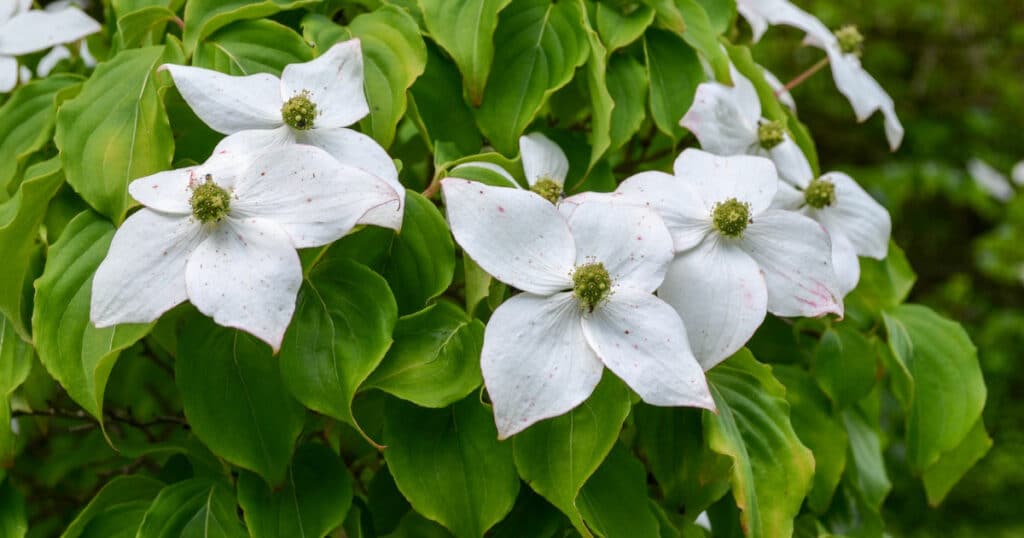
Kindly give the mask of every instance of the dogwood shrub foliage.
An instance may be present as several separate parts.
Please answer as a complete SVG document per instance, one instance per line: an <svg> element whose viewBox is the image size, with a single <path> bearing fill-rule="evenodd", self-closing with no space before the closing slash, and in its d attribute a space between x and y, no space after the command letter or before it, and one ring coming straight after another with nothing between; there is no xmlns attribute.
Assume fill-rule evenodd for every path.
<svg viewBox="0 0 1024 538"><path fill-rule="evenodd" d="M0 9L0 122L0 526L3 536L507 537L882 536L889 467L902 466L919 475L930 503L937 504L992 443L980 418L986 395L974 347L959 324L906 300L916 277L891 235L889 212L844 171L820 171L814 142L788 90L827 66L858 121L880 113L879 139L895 150L904 136L895 103L860 63L871 51L870 28L830 28L787 0L106 0L92 3L3 0ZM822 51L821 60L785 83L753 60L751 48L778 24Z"/></svg>

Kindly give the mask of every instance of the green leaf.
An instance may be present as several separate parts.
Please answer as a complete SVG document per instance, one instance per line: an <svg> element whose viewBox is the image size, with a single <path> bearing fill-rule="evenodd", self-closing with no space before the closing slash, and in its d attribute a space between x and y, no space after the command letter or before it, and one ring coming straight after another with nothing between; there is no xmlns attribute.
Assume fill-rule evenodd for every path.
<svg viewBox="0 0 1024 538"><path fill-rule="evenodd" d="M874 386L877 367L875 351L871 343L864 335L845 324L840 324L830 328L823 334L815 352L814 369L816 378L823 391L841 408L851 406L869 393Z"/></svg>
<svg viewBox="0 0 1024 538"><path fill-rule="evenodd" d="M613 110L617 105L613 100L608 88L607 79L608 63L607 52L596 31L591 28L588 20L586 26L588 40L590 44L590 53L585 68L587 90L590 97L591 111L591 126L588 136L588 140L591 146L590 158L586 168L588 173L601 158L611 145L611 123L613 115Z"/></svg>
<svg viewBox="0 0 1024 538"><path fill-rule="evenodd" d="M679 139L685 131L679 126L679 122L691 105L697 87L704 79L704 73L696 52L674 33L652 28L646 33L643 41L646 60L647 77L650 82L649 92L651 116L659 130L675 140Z"/></svg>
<svg viewBox="0 0 1024 538"><path fill-rule="evenodd" d="M630 410L630 393L623 383L613 375L607 372L590 398L567 414L537 423L513 438L515 463L520 475L533 489L566 514L579 532L585 536L590 536L577 501L581 489L605 459L617 440L624 421Z"/></svg>
<svg viewBox="0 0 1024 538"><path fill-rule="evenodd" d="M164 6L145 6L118 17L117 22L117 30L121 48L128 49L150 45L159 44L164 33L167 23L176 19L176 13Z"/></svg>
<svg viewBox="0 0 1024 538"><path fill-rule="evenodd" d="M419 311L431 300L446 290L454 277L455 263L454 244L444 217L434 204L414 191L407 191L403 229L394 238L389 250L390 254L382 273L391 285L401 314Z"/></svg>
<svg viewBox="0 0 1024 538"><path fill-rule="evenodd" d="M629 55L619 54L611 57L608 64L607 83L609 92L615 104L612 113L610 129L611 144L608 151L613 152L620 148L638 132L646 115L647 91L647 76L644 65Z"/></svg>
<svg viewBox="0 0 1024 538"><path fill-rule="evenodd" d="M885 310L895 308L906 300L916 280L916 276L904 253L896 243L891 241L889 245L888 256L883 260L861 258L861 276L856 290L847 297L846 302L850 308L860 308L876 315Z"/></svg>
<svg viewBox="0 0 1024 538"><path fill-rule="evenodd" d="M397 307L385 280L365 266L349 259L328 257L313 267L300 290L295 313L282 344L280 356L280 374L292 395L309 408L356 426L351 407L355 392L367 377L380 363L392 342L391 334L397 320Z"/></svg>
<svg viewBox="0 0 1024 538"><path fill-rule="evenodd" d="M61 536L61 538L77 538L91 533L96 536L96 532L91 530L93 520L102 517L106 514L128 510L137 511L140 517L164 486L161 481L142 475L126 475L113 477L90 501L86 506L74 519ZM135 533L132 528L132 537Z"/></svg>
<svg viewBox="0 0 1024 538"><path fill-rule="evenodd" d="M130 203L126 187L133 180L169 168L174 150L174 140L163 103L158 92L159 85L154 72L159 65L180 60L174 47L159 46L123 51L97 67L76 98L65 103L58 112L55 142L60 151L68 183L95 209L116 223L122 222Z"/></svg>
<svg viewBox="0 0 1024 538"><path fill-rule="evenodd" d="M277 491L271 490L262 479L251 473L243 472L238 481L238 498L245 515L246 524L254 538L274 537L289 538L301 536L325 536L342 524L352 502L352 479L341 458L328 447L321 444L307 444L297 449L288 473L288 479L283 489Z"/></svg>
<svg viewBox="0 0 1024 538"><path fill-rule="evenodd" d="M812 484L814 461L812 454L801 442L790 423L789 406L785 399L785 387L772 376L770 367L756 361L751 353L744 349L709 372L708 378L719 413L705 413L705 432L712 450L733 458L732 494L742 512L742 520L748 536L759 538L791 535L795 516Z"/></svg>
<svg viewBox="0 0 1024 538"><path fill-rule="evenodd" d="M169 537L194 538L242 538L248 536L236 515L236 503L233 492L226 485L203 478L194 478L172 484L161 490L146 513L138 531L137 538L160 538Z"/></svg>
<svg viewBox="0 0 1024 538"><path fill-rule="evenodd" d="M0 201L8 199L8 191L12 190L12 182L17 176L27 158L33 153L41 149L49 142L56 119L58 102L68 89L80 85L82 78L76 75L66 74L56 74L47 78L32 81L17 89L0 108Z"/></svg>
<svg viewBox="0 0 1024 538"><path fill-rule="evenodd" d="M715 33L720 35L725 33L729 30L737 15L737 9L736 0L697 0L707 13L712 29Z"/></svg>
<svg viewBox="0 0 1024 538"><path fill-rule="evenodd" d="M992 446L993 442L985 430L983 421L979 419L969 433L958 446L942 455L939 460L925 470L922 476L929 504L933 506L938 506L956 483L962 478L967 471L985 455Z"/></svg>
<svg viewBox="0 0 1024 538"><path fill-rule="evenodd" d="M185 25L183 39L186 52L190 53L196 49L200 41L211 35L219 29L239 20L260 19L284 11L315 4L319 0L189 0L186 6L184 15Z"/></svg>
<svg viewBox="0 0 1024 538"><path fill-rule="evenodd" d="M406 92L424 71L427 60L426 48L415 20L403 9L393 6L386 6L375 11L357 16L348 27L353 36L361 39L365 65L365 85L367 98L370 106L370 114L360 122L362 129L386 148L390 147L394 139L396 127L406 110Z"/></svg>
<svg viewBox="0 0 1024 538"><path fill-rule="evenodd" d="M849 441L849 464L847 470L853 486L867 504L877 511L891 489L891 483L885 468L880 436L880 427L876 419L874 424L870 423L863 410L847 409L842 414Z"/></svg>
<svg viewBox="0 0 1024 538"><path fill-rule="evenodd" d="M649 5L638 5L627 14L620 12L617 8L604 3L597 3L596 8L595 21L596 29L608 52L613 52L632 43L641 37L654 20L655 12Z"/></svg>
<svg viewBox="0 0 1024 538"><path fill-rule="evenodd" d="M15 538L21 538L25 536L28 530L28 521L25 504L25 500L21 493L16 489L8 477L0 483L0 536Z"/></svg>
<svg viewBox="0 0 1024 538"><path fill-rule="evenodd" d="M655 13L656 20L660 26L673 32L680 35L686 31L686 24L679 9L676 5L673 0L642 0L642 3L652 8Z"/></svg>
<svg viewBox="0 0 1024 538"><path fill-rule="evenodd" d="M516 154L518 138L532 121L548 97L571 80L576 68L586 61L589 50L582 9L578 2L569 0L553 3L546 0L520 0L502 11L494 41L496 50L494 63L501 67L490 72L485 94L476 115L481 130L501 153L508 155Z"/></svg>
<svg viewBox="0 0 1024 538"><path fill-rule="evenodd" d="M929 308L918 305L903 305L887 312L883 316L893 355L905 365L914 380L914 393L906 424L907 446L907 460L911 468L919 472L935 464L943 453L953 450L964 440L979 419L986 397L986 389L978 361L976 349L962 326L937 314Z"/></svg>
<svg viewBox="0 0 1024 538"><path fill-rule="evenodd" d="M519 495L511 513L488 533L488 538L557 538L564 535L565 518L560 512L529 488L520 488Z"/></svg>
<svg viewBox="0 0 1024 538"><path fill-rule="evenodd" d="M185 414L195 435L217 455L238 466L256 472L274 486L283 482L295 442L301 432L305 415L303 408L288 393L281 379L277 362L269 347L246 333L218 326L206 317L196 315L184 328L180 335L175 366L175 377L182 399Z"/></svg>
<svg viewBox="0 0 1024 538"><path fill-rule="evenodd" d="M610 538L654 537L660 534L658 521L650 507L647 495L646 473L642 464L620 445L615 444L604 463L600 465L587 482L580 493L579 506L587 521L601 537Z"/></svg>
<svg viewBox="0 0 1024 538"><path fill-rule="evenodd" d="M35 282L36 292L32 324L37 352L41 361L52 377L58 381L72 399L103 424L103 396L108 377L121 351L147 334L152 324L126 324L98 329L91 323L89 315L93 274L105 256L115 230L109 222L90 211L85 211L73 219L50 250L42 276Z"/></svg>
<svg viewBox="0 0 1024 538"><path fill-rule="evenodd" d="M15 435L12 430L10 398L15 389L24 383L30 372L34 356L32 346L18 336L11 322L5 317L0 314L0 466L7 468L13 464L16 454Z"/></svg>
<svg viewBox="0 0 1024 538"><path fill-rule="evenodd" d="M482 381L479 358L483 342L484 324L470 317L458 307L448 301L440 301L419 312L402 318L394 328L394 343L381 363L363 385L367 388L376 388L424 407L445 407L462 399L479 387Z"/></svg>
<svg viewBox="0 0 1024 538"><path fill-rule="evenodd" d="M5 316L12 321L11 329L25 339L30 339L28 324L31 315L28 300L32 295L28 285L35 275L33 269L33 252L37 248L40 227L46 215L48 204L64 181L59 158L54 158L34 165L27 170L24 179L14 197L0 205L0 259L7 260L0 269L0 315Z"/></svg>
<svg viewBox="0 0 1024 538"><path fill-rule="evenodd" d="M809 374L803 370L792 366L776 366L774 370L776 377L786 386L786 398L791 410L791 420L793 427L799 438L813 453L815 462L815 472L812 487L807 500L809 507L817 513L823 513L828 509L847 463L847 432L841 417L833 413L831 403Z"/></svg>
<svg viewBox="0 0 1024 538"><path fill-rule="evenodd" d="M474 107L481 104L494 56L494 45L495 29L498 23L498 15L512 0L419 0L425 25L431 36L454 60L462 75L466 93Z"/></svg>
<svg viewBox="0 0 1024 538"><path fill-rule="evenodd" d="M711 21L708 14L697 0L674 0L686 25L686 29L681 35L685 41L708 61L717 80L726 84L731 84L730 61L728 56L719 43L718 34L712 26Z"/></svg>
<svg viewBox="0 0 1024 538"><path fill-rule="evenodd" d="M397 400L389 400L385 410L384 436L387 446L384 455L398 488L420 514L441 523L459 537L480 537L512 509L520 485L513 462L511 443L499 443L491 412L480 403L474 394L448 408L437 410L420 408Z"/></svg>
<svg viewBox="0 0 1024 538"><path fill-rule="evenodd" d="M192 59L193 65L234 75L244 76L259 73L269 73L278 76L286 65L306 62L312 60L312 50L299 34L292 29L270 20L255 20L235 23L218 31L199 44Z"/></svg>
<svg viewBox="0 0 1024 538"><path fill-rule="evenodd" d="M428 147L435 150L438 144L445 141L453 143L460 155L468 155L478 152L482 145L482 140L471 109L462 99L453 97L459 95L462 83L456 66L442 54L434 44L427 43L427 62L424 72L411 87L410 113L415 117L428 142Z"/></svg>

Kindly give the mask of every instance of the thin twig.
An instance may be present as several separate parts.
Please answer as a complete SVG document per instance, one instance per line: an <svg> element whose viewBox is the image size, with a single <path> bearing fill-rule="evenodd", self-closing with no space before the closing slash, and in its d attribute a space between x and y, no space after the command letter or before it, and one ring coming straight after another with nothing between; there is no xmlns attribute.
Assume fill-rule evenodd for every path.
<svg viewBox="0 0 1024 538"><path fill-rule="evenodd" d="M787 83L784 87L776 91L774 95L778 96L793 89L815 74L827 65L828 65L830 61L828 55Z"/></svg>

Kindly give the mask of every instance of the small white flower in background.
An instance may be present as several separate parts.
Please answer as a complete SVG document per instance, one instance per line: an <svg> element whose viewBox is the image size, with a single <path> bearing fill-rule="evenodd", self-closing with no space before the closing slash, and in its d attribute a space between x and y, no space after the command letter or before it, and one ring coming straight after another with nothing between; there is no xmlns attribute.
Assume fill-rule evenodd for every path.
<svg viewBox="0 0 1024 538"><path fill-rule="evenodd" d="M704 150L720 156L741 155L754 155L767 157L774 162L781 178L795 183L801 177L808 177L812 175L809 163L803 153L780 123L762 117L761 103L752 82L731 66L733 87L716 82L703 83L699 85L692 105L680 121L680 125L694 133Z"/></svg>
<svg viewBox="0 0 1024 538"><path fill-rule="evenodd" d="M0 4L0 93L10 92L18 82L19 74L18 62L15 57L48 49L59 44L72 42L101 30L100 24L75 7L67 6L57 10L30 10L32 0L3 0Z"/></svg>
<svg viewBox="0 0 1024 538"><path fill-rule="evenodd" d="M1014 184L1021 186L1024 186L1024 160L1017 162L1013 168L1011 172L1011 178Z"/></svg>
<svg viewBox="0 0 1024 538"><path fill-rule="evenodd" d="M763 322L767 310L779 316L815 317L830 313L842 315L843 309L837 278L832 266L830 237L820 224L795 212L770 208L780 183L773 162L761 157L746 156L718 157L700 150L686 149L675 162L674 175L658 172L644 172L630 177L619 186L614 199L653 208L661 214L673 237L676 255L657 294L678 311L686 327L694 352L704 368L709 369L741 348Z"/></svg>
<svg viewBox="0 0 1024 538"><path fill-rule="evenodd" d="M554 203L558 203L564 193L564 184L569 168L569 162L564 152L557 144L541 133L536 132L519 138L520 155L524 171L530 190ZM456 166L452 172L462 169L481 168L497 173L513 186L519 188L519 184L509 172L500 166L489 162L473 161Z"/></svg>
<svg viewBox="0 0 1024 538"><path fill-rule="evenodd" d="M973 158L967 162L967 169L969 174L982 189L999 201L1006 202L1014 196L1015 192L1007 177L987 163L978 158ZM1015 166L1014 173L1018 172ZM1018 163L1018 167L1022 166Z"/></svg>
<svg viewBox="0 0 1024 538"><path fill-rule="evenodd" d="M90 318L97 327L153 321L170 308L186 300L221 325L242 329L260 338L277 350L293 313L303 273L295 249L325 245L347 234L369 210L398 204L398 194L390 185L359 169L341 164L322 149L299 145L259 152L260 135L244 132L225 138L205 163L192 167L162 172L131 182L128 192L145 207L131 215L116 232L107 255L94 276Z"/></svg>
<svg viewBox="0 0 1024 538"><path fill-rule="evenodd" d="M168 64L161 67L171 73L178 91L199 118L214 130L226 134L256 129L264 147L302 143L322 148L346 165L357 167L389 183L402 197L400 205L371 211L360 223L379 225L397 230L401 227L404 204L404 189L398 180L398 173L394 163L385 150L370 137L348 128L370 112L364 90L363 60L360 40L353 39L335 45L311 62L286 65L280 78L266 73L243 76L230 76L210 69Z"/></svg>
<svg viewBox="0 0 1024 538"><path fill-rule="evenodd" d="M859 255L880 260L887 256L892 224L888 211L873 198L848 175L840 172L829 172L812 181L809 176L795 187L782 182L772 207L796 210L820 223L829 233L832 246L832 264L837 276L839 288L843 296L856 288L860 275Z"/></svg>
<svg viewBox="0 0 1024 538"><path fill-rule="evenodd" d="M499 438L506 438L541 420L567 413L591 395L606 366L623 380L645 401L653 405L715 408L703 372L688 346L686 329L675 310L651 293L661 284L672 255L672 240L665 225L655 212L639 207L592 204L573 205L564 212L533 192L450 178L441 183L452 234L468 255L492 276L524 292L509 298L494 313L487 324L481 358L482 373L493 405Z"/></svg>
<svg viewBox="0 0 1024 538"><path fill-rule="evenodd" d="M786 25L802 30L807 34L805 43L823 49L827 54L836 86L849 101L854 109L858 121L863 122L877 110L881 111L885 120L885 132L892 152L899 148L905 131L896 114L894 102L880 85L863 67L860 60L864 38L854 26L844 26L833 33L816 17L799 8L787 0L737 0L737 8L753 29L755 42L761 37L769 25Z"/></svg>

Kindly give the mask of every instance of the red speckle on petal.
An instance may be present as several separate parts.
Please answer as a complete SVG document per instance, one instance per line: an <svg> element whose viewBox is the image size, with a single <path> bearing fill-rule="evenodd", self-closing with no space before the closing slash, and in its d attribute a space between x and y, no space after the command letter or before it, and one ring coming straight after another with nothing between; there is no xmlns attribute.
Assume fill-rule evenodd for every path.
<svg viewBox="0 0 1024 538"><path fill-rule="evenodd" d="M502 206L498 206L498 211L502 213L505 213L505 208Z"/></svg>

